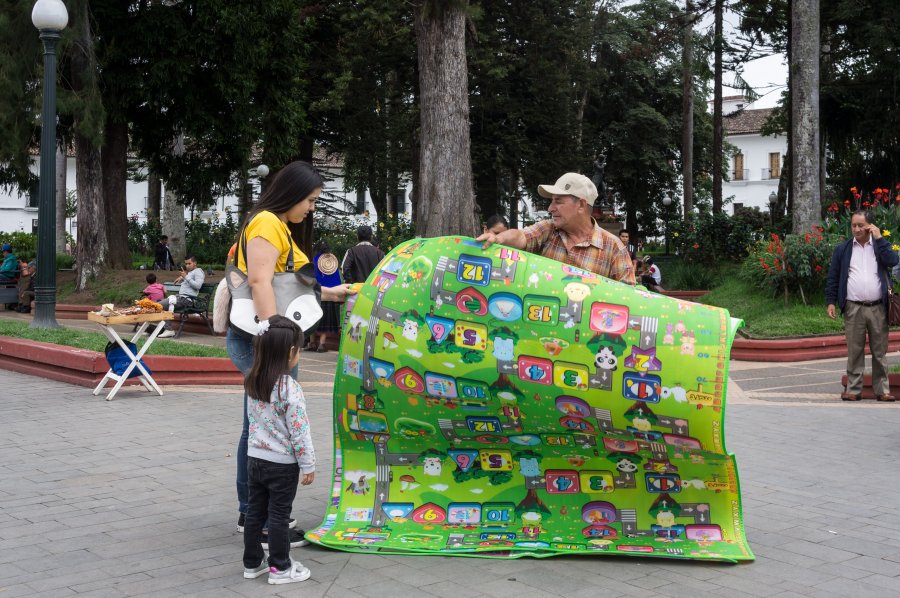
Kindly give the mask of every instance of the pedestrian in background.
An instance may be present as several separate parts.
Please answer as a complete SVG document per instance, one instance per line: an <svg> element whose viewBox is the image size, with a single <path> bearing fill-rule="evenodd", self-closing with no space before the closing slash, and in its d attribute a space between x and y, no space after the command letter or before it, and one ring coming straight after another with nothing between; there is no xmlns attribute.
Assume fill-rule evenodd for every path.
<svg viewBox="0 0 900 598"><path fill-rule="evenodd" d="M322 300L321 305L323 312L322 318L311 333L311 340L305 350L322 353L327 352L326 344L330 335L340 335L339 303ZM331 252L326 242L319 240L315 246L314 266L317 282L323 287L334 287L341 284L341 277L339 272L337 259Z"/></svg>
<svg viewBox="0 0 900 598"><path fill-rule="evenodd" d="M825 291L828 317L836 319L836 306L843 314L848 353L847 368L848 384L840 399L847 401L861 400L865 360L865 346L867 334L872 358L872 387L878 401L891 403L896 399L891 395L885 358L888 346L888 292L890 288L890 271L900 260L888 241L882 237L880 228L874 222L870 211L858 210L851 215L851 238L835 247L828 273Z"/></svg>
<svg viewBox="0 0 900 598"><path fill-rule="evenodd" d="M373 234L372 228L366 225L362 225L357 228L358 244L350 248L345 255L341 265L341 270L345 283L358 283L365 282L371 273L384 256L384 252L372 244Z"/></svg>

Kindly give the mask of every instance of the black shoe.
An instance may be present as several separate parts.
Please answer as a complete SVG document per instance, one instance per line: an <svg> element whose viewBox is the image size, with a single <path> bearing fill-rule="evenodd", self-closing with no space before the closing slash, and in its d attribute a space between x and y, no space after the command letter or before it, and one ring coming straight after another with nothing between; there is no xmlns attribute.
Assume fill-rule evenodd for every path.
<svg viewBox="0 0 900 598"><path fill-rule="evenodd" d="M237 525L237 533L243 533L244 529L246 514L244 513L239 513L239 519ZM293 530L296 526L297 523L296 519L290 519L288 523L288 529ZM263 530L263 534L267 533L266 530Z"/></svg>
<svg viewBox="0 0 900 598"><path fill-rule="evenodd" d="M27 314L31 312L31 310L30 306L21 306L16 308L16 311L20 313Z"/></svg>
<svg viewBox="0 0 900 598"><path fill-rule="evenodd" d="M293 548L305 546L311 543L305 539L305 531L298 529L289 530L290 547ZM268 551L269 549L268 538L268 534L264 532L262 538L262 546L263 550Z"/></svg>

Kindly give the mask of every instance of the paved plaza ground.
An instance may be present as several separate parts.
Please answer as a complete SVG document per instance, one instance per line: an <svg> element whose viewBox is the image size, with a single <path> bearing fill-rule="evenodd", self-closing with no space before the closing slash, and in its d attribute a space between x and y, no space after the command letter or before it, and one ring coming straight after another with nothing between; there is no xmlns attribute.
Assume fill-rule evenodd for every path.
<svg viewBox="0 0 900 598"><path fill-rule="evenodd" d="M244 596L365 597L446 596L450 597L631 596L645 598L660 596L800 596L855 597L900 595L900 478L897 474L900 445L900 404L847 404L837 400L843 359L785 365L732 362L726 421L726 444L737 456L742 485L747 536L758 560L738 565L610 556L503 560L451 557L357 555L311 546L292 551L312 572L311 581L285 586L268 586L264 579L242 579L242 537L235 532L234 450L240 432L242 403L239 387L166 387L163 398L129 386L111 403L83 388L0 370L0 431L0 598L19 596ZM303 354L300 377L306 390L320 465L314 485L300 488L293 513L303 528L317 525L324 514L332 466L331 393L336 354Z"/></svg>

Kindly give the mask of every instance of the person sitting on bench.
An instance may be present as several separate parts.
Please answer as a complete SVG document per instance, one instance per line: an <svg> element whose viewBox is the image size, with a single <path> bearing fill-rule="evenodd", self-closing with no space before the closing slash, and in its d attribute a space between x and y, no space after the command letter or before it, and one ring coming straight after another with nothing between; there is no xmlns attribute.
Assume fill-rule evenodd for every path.
<svg viewBox="0 0 900 598"><path fill-rule="evenodd" d="M31 262L22 264L21 268L21 275L17 285L19 300L15 310L20 313L31 313L31 303L35 297L34 287L35 285L36 261L32 260Z"/></svg>
<svg viewBox="0 0 900 598"><path fill-rule="evenodd" d="M190 255L185 258L185 262L180 275L173 283L181 283L177 296L165 298L160 302L164 310L168 310L174 301L175 310L193 306L201 288L205 280L205 274L203 269L197 267L197 260L195 256ZM167 329L158 334L160 338L166 338L175 336L175 330Z"/></svg>
<svg viewBox="0 0 900 598"><path fill-rule="evenodd" d="M15 282L19 276L19 264L17 259L12 250L12 246L8 243L2 244L2 255L3 253L2 263L0 263L0 282Z"/></svg>

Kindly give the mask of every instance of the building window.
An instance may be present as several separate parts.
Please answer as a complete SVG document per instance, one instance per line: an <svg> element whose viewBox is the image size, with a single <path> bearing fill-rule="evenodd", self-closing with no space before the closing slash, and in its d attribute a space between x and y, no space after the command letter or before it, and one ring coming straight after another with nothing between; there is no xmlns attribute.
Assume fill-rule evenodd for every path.
<svg viewBox="0 0 900 598"><path fill-rule="evenodd" d="M363 214L365 211L366 200L365 197L365 191L366 190L362 189L357 190L355 212L358 215Z"/></svg>
<svg viewBox="0 0 900 598"><path fill-rule="evenodd" d="M27 207L32 208L39 208L39 180L35 179L29 187L27 193Z"/></svg>
<svg viewBox="0 0 900 598"><path fill-rule="evenodd" d="M737 181L741 181L746 179L744 169L744 155L740 153L734 154L734 165L733 180Z"/></svg>
<svg viewBox="0 0 900 598"><path fill-rule="evenodd" d="M769 153L769 179L776 179L780 178L781 154L778 152Z"/></svg>

